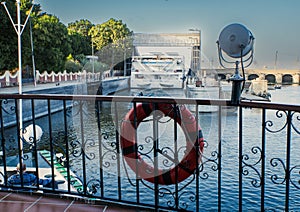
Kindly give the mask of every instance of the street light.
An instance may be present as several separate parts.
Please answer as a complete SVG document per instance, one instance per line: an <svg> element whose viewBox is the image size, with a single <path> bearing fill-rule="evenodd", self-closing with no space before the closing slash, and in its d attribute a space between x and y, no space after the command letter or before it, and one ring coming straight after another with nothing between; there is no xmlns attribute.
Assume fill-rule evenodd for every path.
<svg viewBox="0 0 300 212"><path fill-rule="evenodd" d="M92 60L92 69L93 79L95 79L94 74L95 70L95 66L94 61L97 60L98 60L98 56L95 56L94 53L94 49L93 38L92 41L92 55L89 55L85 57L90 60L91 62Z"/></svg>
<svg viewBox="0 0 300 212"><path fill-rule="evenodd" d="M125 78L127 71L127 53L126 55L127 51L127 50L131 50L131 49L129 46L128 48L124 48L124 59L123 57L124 61L124 69L123 67L124 71L123 75Z"/></svg>
<svg viewBox="0 0 300 212"><path fill-rule="evenodd" d="M201 63L201 30L197 29L189 29L189 31L196 32L198 32L199 36L198 34L199 37L197 38L198 42L193 47L193 53L195 50L195 46L197 49L198 53L198 57L195 55L192 56L196 58L197 69L196 67L197 71L197 72L198 74L197 74L200 79L202 78ZM193 57L192 59L194 59ZM200 73L200 75L199 77L199 75Z"/></svg>
<svg viewBox="0 0 300 212"><path fill-rule="evenodd" d="M22 94L22 56L21 51L22 53L21 37L26 25L28 21L34 5L33 0L32 2L32 6L26 19L24 23L25 24L21 24L21 19L20 4L21 4L20 0L16 0L17 6L17 24L15 24L6 6L6 2L1 2L5 9L16 32L18 37L18 63L19 67L18 80L18 88L19 94ZM18 102L19 119L20 137L19 143L20 147L21 155L21 161L23 158L23 132L22 134L23 126L23 122L22 103L22 99L19 99Z"/></svg>

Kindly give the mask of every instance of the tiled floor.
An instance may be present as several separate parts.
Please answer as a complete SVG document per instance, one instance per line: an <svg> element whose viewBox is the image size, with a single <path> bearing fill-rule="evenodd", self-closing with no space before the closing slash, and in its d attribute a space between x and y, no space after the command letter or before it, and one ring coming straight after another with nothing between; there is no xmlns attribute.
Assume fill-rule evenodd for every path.
<svg viewBox="0 0 300 212"><path fill-rule="evenodd" d="M72 212L105 212L120 212L124 211L128 212L133 211L131 212L138 211L147 211L145 210L140 210L135 208L101 204L96 204L88 203L81 199L77 199L73 197L56 197L47 195L35 194L16 193L8 192L0 192L0 211L13 212L35 212L39 211L44 212L63 212L67 211Z"/></svg>

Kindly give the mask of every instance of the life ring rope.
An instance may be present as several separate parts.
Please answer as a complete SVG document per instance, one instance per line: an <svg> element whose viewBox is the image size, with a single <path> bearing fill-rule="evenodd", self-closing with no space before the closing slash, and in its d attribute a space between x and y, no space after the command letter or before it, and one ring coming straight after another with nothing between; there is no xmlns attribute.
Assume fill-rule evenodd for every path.
<svg viewBox="0 0 300 212"><path fill-rule="evenodd" d="M142 103L134 106L126 115L121 124L121 129L120 138L123 157L131 169L141 178L153 183L163 184L167 185L181 182L193 174L198 167L198 165L201 161L204 143L202 131L194 116L184 105L178 106L171 104L163 103ZM162 112L162 117L166 116L173 120L180 125L184 133L186 140L185 153L183 157L180 161L165 154L159 149L153 149L161 154L173 163L174 163L174 167L167 169L161 169L157 167L154 167L144 161L142 157L143 155L138 150L137 138L136 135L138 126L143 122L145 118L149 117L154 110L158 110ZM161 119L158 115L157 119L158 121Z"/></svg>

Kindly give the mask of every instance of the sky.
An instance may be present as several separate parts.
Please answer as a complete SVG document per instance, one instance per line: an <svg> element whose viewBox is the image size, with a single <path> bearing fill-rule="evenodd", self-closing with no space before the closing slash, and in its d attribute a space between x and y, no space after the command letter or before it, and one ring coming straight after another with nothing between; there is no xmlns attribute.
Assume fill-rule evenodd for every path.
<svg viewBox="0 0 300 212"><path fill-rule="evenodd" d="M260 68L274 68L276 63L276 68L291 69L300 69L300 0L189 0L35 0L34 3L40 4L44 12L57 16L62 23L66 24L82 19L86 19L90 21L94 24L100 24L112 18L119 20L126 24L129 29L136 33L187 33L191 29L197 29L201 30L203 63L213 63L213 66L218 67L218 58L216 42L222 29L228 25L234 23L238 23L242 24L250 30L255 37L254 52L254 61L251 67Z"/></svg>

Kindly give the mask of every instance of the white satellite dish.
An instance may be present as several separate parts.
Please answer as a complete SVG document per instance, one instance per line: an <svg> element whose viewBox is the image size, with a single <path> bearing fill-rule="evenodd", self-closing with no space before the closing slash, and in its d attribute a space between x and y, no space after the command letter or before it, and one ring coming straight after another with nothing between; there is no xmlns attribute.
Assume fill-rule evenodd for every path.
<svg viewBox="0 0 300 212"><path fill-rule="evenodd" d="M251 32L244 26L240 24L236 23L227 26L222 30L219 36L219 40L218 40L220 48L221 49L229 56L233 58L239 58L243 57L249 53L253 48L253 44L254 38Z"/></svg>
<svg viewBox="0 0 300 212"><path fill-rule="evenodd" d="M245 85L245 73L244 68L250 66L253 60L253 52L254 52L253 48L254 38L251 32L244 26L238 23L234 23L227 26L222 30L219 36L219 40L217 41L218 47L218 53L220 65L226 69L222 62L223 61L229 64L235 63L235 72L229 80L232 81L231 104L238 105L240 101L240 97ZM224 58L222 52L225 52L229 57L234 58L238 58L241 60L237 60L234 62L231 60L227 60L227 58ZM239 72L239 65L241 66L243 74L243 78ZM244 83L242 87L241 85L242 81ZM246 62L246 65L243 64Z"/></svg>
<svg viewBox="0 0 300 212"><path fill-rule="evenodd" d="M28 143L33 143L35 137L34 136L34 125L32 124L31 124L24 129L23 137L24 141L26 141ZM35 126L36 138L36 142L39 142L42 136L43 132L42 128L40 126L36 125Z"/></svg>

